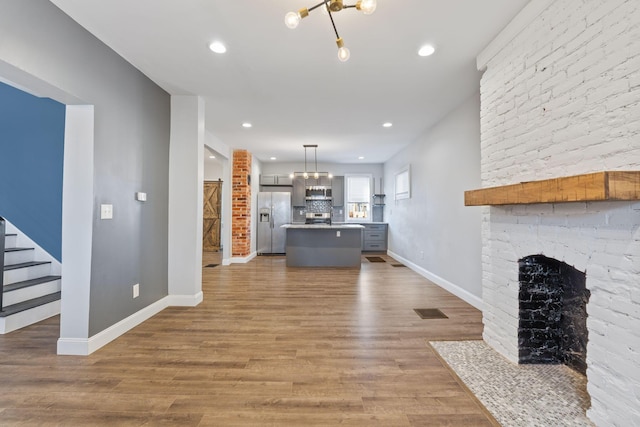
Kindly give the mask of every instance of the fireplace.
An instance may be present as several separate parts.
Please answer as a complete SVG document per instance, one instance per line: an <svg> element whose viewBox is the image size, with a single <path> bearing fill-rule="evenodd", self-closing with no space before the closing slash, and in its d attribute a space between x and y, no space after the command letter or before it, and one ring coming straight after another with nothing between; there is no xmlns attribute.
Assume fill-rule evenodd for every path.
<svg viewBox="0 0 640 427"><path fill-rule="evenodd" d="M628 408L638 406L634 394L625 393L640 384L640 371L638 367L640 316L640 289L637 284L640 267L640 202L611 201L607 202L514 205L486 207L487 218L483 223L484 244L483 249L483 317L485 341L504 356L516 363L539 363L533 359L523 360L525 356L543 356L540 362L565 363L579 371L586 372L591 407L587 414L596 425L634 425ZM573 354L572 343L565 355L542 351L557 345L542 341L542 348L524 350L521 346L523 341L522 320L526 319L537 326L542 336L558 327L555 321L561 311L553 298L564 300L567 293L570 299L577 298L576 309L583 313L589 335L577 341L586 344L586 353L581 350L579 358L566 357ZM521 286L530 270L545 271L554 278L541 279L548 284L562 289L540 299L548 302L552 323L543 325L540 319L521 317L522 301L537 299L540 285ZM568 275L583 276L585 284L578 287L554 284L557 271L560 276ZM617 424L608 424L610 419L621 419ZM538 265L541 260L549 263L545 268ZM583 327L569 326L578 330ZM527 266L521 271L522 263Z"/></svg>
<svg viewBox="0 0 640 427"><path fill-rule="evenodd" d="M640 68L636 47L640 38L640 2L636 0L602 1L567 0L530 2L519 16L478 57L479 68L484 70L481 79L481 167L482 191L469 195L473 205L489 206L482 208L483 334L485 341L508 359L517 363L526 351L520 349L520 262L531 256L543 255L585 273L586 291L580 298L586 301L588 338L586 356L587 389L592 403L587 415L597 426L619 426L640 425L640 285L640 154L638 117L640 102L638 79Z"/></svg>
<svg viewBox="0 0 640 427"><path fill-rule="evenodd" d="M519 314L518 337L518 355L519 363L526 364L542 363L553 364L564 364L585 375L587 367L586 358L588 336L587 323L587 304L591 293L586 288L586 279L585 274L563 262L540 255L532 255L519 260Z"/></svg>

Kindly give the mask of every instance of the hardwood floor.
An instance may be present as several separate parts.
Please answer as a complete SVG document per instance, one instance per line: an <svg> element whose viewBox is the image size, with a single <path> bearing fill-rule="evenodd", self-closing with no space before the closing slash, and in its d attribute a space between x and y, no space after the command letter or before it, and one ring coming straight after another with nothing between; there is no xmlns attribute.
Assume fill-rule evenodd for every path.
<svg viewBox="0 0 640 427"><path fill-rule="evenodd" d="M391 258L383 256L388 262L372 263L363 258L362 269L287 269L284 256L263 256L247 264L203 268L204 303L195 308L169 308L88 357L55 356L59 325L57 317L0 338L0 425L88 425L271 426L486 426L497 425L469 392L461 386L428 345L429 340L481 339L482 324L480 312L405 267L393 267ZM413 308L440 308L449 319L422 320ZM219 253L205 253L204 265L219 262Z"/></svg>

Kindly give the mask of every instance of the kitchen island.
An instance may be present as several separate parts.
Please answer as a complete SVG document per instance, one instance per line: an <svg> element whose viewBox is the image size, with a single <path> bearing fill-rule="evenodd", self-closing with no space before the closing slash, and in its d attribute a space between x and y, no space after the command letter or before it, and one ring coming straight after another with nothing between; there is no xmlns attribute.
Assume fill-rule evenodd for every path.
<svg viewBox="0 0 640 427"><path fill-rule="evenodd" d="M362 234L364 226L353 224L287 224L282 226L286 231L286 266L291 267L351 267L360 268L361 262Z"/></svg>

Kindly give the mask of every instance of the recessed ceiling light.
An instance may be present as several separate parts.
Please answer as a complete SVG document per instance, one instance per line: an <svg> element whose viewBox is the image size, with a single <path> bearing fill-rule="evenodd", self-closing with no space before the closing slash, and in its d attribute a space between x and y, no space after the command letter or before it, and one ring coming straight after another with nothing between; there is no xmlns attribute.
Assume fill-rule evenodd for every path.
<svg viewBox="0 0 640 427"><path fill-rule="evenodd" d="M221 54L226 52L226 46L222 43L218 41L214 41L216 42L212 42L209 46L210 50L214 52L215 53Z"/></svg>
<svg viewBox="0 0 640 427"><path fill-rule="evenodd" d="M362 160L366 157L362 156L359 156L358 159L360 160Z"/></svg>
<svg viewBox="0 0 640 427"><path fill-rule="evenodd" d="M432 55L435 51L435 48L431 45L425 45L421 47L418 52L418 55L424 57Z"/></svg>
<svg viewBox="0 0 640 427"><path fill-rule="evenodd" d="M270 157L270 160L275 160L278 158L274 157Z"/></svg>
<svg viewBox="0 0 640 427"><path fill-rule="evenodd" d="M209 158L210 159L214 159L217 158L213 155L210 155Z"/></svg>
<svg viewBox="0 0 640 427"><path fill-rule="evenodd" d="M252 126L252 124L248 122L246 122L242 124L242 127L247 128L251 128Z"/></svg>
<svg viewBox="0 0 640 427"><path fill-rule="evenodd" d="M383 125L383 127L388 128L392 127L394 125L390 122L385 122Z"/></svg>

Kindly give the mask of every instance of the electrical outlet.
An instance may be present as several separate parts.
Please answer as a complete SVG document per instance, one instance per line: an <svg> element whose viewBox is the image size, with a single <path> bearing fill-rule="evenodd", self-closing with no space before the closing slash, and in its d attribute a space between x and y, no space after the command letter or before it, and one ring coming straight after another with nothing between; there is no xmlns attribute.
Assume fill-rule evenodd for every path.
<svg viewBox="0 0 640 427"><path fill-rule="evenodd" d="M133 287L133 298L137 298L139 295L139 284L134 284Z"/></svg>
<svg viewBox="0 0 640 427"><path fill-rule="evenodd" d="M112 219L113 217L113 205L109 204L102 204L101 207L101 219Z"/></svg>
<svg viewBox="0 0 640 427"><path fill-rule="evenodd" d="M336 231L336 237L341 237L341 233L338 229L338 231Z"/></svg>

